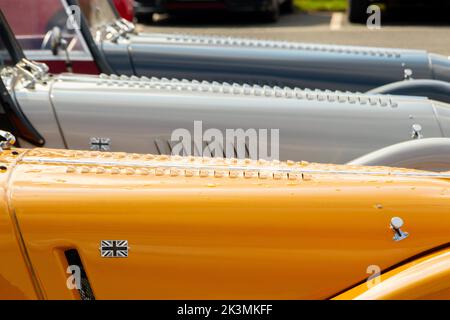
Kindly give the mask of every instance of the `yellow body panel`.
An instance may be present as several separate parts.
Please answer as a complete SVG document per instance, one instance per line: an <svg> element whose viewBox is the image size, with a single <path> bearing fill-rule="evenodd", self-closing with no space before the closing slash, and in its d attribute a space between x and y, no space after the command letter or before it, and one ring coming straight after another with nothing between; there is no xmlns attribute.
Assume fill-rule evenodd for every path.
<svg viewBox="0 0 450 320"><path fill-rule="evenodd" d="M8 183L10 174L4 168L0 168L0 260L0 300L11 299L33 299L37 298L36 292L33 286L32 276L29 271L26 264L25 253L21 245L20 236L13 218L13 214L8 205L10 195L8 191ZM14 157L4 157L4 160L14 162Z"/></svg>
<svg viewBox="0 0 450 320"><path fill-rule="evenodd" d="M373 279L374 286L369 286L365 283L335 298L335 300L347 300L351 299L360 300L389 300L434 299L450 299L450 249L446 249L413 261Z"/></svg>
<svg viewBox="0 0 450 320"><path fill-rule="evenodd" d="M385 168L367 168L296 163L268 163L212 159L178 158L41 149L20 152L16 164L8 163L7 151L0 158L11 176L4 186L10 194L10 205L14 210L42 296L49 299L77 299L77 294L66 288L67 266L63 253L67 249L74 248L78 250L97 299L327 299L366 280L368 266L375 265L384 270L416 255L448 243L450 232L450 184L446 178L419 176L425 173ZM100 256L100 240L129 240L130 256L125 259L105 259ZM409 237L402 241L394 242L389 220L396 216L403 218Z"/></svg>

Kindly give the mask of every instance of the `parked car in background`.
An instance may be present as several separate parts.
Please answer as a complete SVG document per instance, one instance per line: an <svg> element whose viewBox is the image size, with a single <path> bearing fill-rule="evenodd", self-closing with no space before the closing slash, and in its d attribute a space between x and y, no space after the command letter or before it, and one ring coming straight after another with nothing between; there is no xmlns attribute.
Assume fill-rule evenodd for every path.
<svg viewBox="0 0 450 320"><path fill-rule="evenodd" d="M401 142L450 137L450 105L419 97L356 94L338 92L305 90L255 85L242 85L213 82L106 75L95 76L74 74L49 75L45 65L27 60L2 17L0 21L2 55L0 71L1 100L6 101L4 116L15 126L12 131L24 146L36 145L56 148L85 149L159 154L160 155L180 154L235 158L275 159L343 164L382 148ZM204 143L194 138L198 129L194 128L200 120L201 131L213 129L224 137L229 137L231 131L240 130L249 138ZM442 152L430 152L428 157L415 157L417 163L410 159L409 166L428 170L441 169L450 156L448 151L441 162ZM180 144L179 136L173 134L181 128L194 133ZM251 142L252 132L259 132L260 140ZM257 150L252 147L257 145L268 147ZM398 164L398 147L394 159ZM450 139L445 139L445 145L450 145ZM442 150L440 144L431 147ZM421 149L421 145L412 147ZM383 156L383 165L387 164Z"/></svg>
<svg viewBox="0 0 450 320"><path fill-rule="evenodd" d="M62 34L71 41L66 50L62 48L51 50L50 44L59 42L50 40L54 26L65 27L66 16L62 25L51 25L52 19L38 24L51 27L31 33L19 33L23 30L20 19L24 14L11 5L5 12L7 18L11 17L12 27L30 59L47 63L52 73L65 72L64 62L69 54L73 72L98 74L103 73L179 79L213 81L243 84L307 88L365 92L395 82L402 81L395 86L395 94L414 94L414 91L436 100L448 102L450 96L448 86L442 85L442 81L450 81L450 60L444 56L429 53L423 50L411 50L330 45L222 37L138 32L133 24L118 16L110 2L103 0L46 0L59 7L62 14L66 5L81 5L83 13L80 30L62 30ZM40 4L33 0L15 0L16 3L25 3L30 7L36 7ZM432 82L421 82L411 90L412 79L428 79ZM28 15L29 20L39 19L38 16ZM385 94L394 88L383 88ZM8 0L0 0L2 6ZM52 53L58 51L57 57Z"/></svg>
<svg viewBox="0 0 450 320"><path fill-rule="evenodd" d="M450 1L446 0L349 0L348 10L349 12L349 18L350 22L357 23L366 23L368 18L371 13L367 12L368 7L373 4L382 4L385 8L387 12L393 9L399 9L420 8L418 9L428 8L435 9L441 12L441 10L450 10Z"/></svg>
<svg viewBox="0 0 450 320"><path fill-rule="evenodd" d="M236 12L259 13L267 20L273 22L278 20L280 12L292 12L294 9L294 5L293 0L208 0L204 1L200 0L135 0L136 4L136 14L141 17L147 17L149 20L154 13L175 13L215 11Z"/></svg>
<svg viewBox="0 0 450 320"><path fill-rule="evenodd" d="M114 0L115 7L116 7L121 17L133 23L135 15L134 10L134 0Z"/></svg>

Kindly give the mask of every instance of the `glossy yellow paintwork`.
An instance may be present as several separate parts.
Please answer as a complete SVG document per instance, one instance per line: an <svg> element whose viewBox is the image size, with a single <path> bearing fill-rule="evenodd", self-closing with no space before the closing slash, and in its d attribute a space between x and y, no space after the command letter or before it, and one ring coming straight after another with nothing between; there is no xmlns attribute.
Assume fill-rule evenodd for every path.
<svg viewBox="0 0 450 320"><path fill-rule="evenodd" d="M37 297L33 284L32 277L27 267L25 257L20 246L20 236L17 227L12 218L12 213L8 205L10 194L8 191L8 182L10 174L7 170L0 170L0 261L0 300L11 299L36 299ZM14 163L15 158L3 155L2 160Z"/></svg>
<svg viewBox="0 0 450 320"><path fill-rule="evenodd" d="M20 271L29 282L18 284L26 298L36 298L29 292L33 274L43 299L77 299L77 294L66 288L67 266L63 253L68 248L78 249L97 299L327 299L367 279L367 266L377 265L384 270L423 252L448 243L450 235L450 185L448 179L440 178L396 175L388 168L366 168L298 163L266 163L212 159L154 157L149 155L116 154L43 149L20 152L13 163L9 150L0 156L0 164L9 167L0 176L9 195L2 203L7 202L18 222L26 252L32 264L27 272ZM129 240L130 256L125 259L101 259L99 248L101 240ZM396 243L389 225L391 217L403 217L409 238ZM353 170L353 174L319 173L297 174L298 170ZM12 283L8 270L25 264L7 261L8 267L1 267L0 276ZM284 168L289 174L270 173L271 168ZM366 171L383 172L367 175Z"/></svg>
<svg viewBox="0 0 450 320"><path fill-rule="evenodd" d="M450 249L445 249L405 264L373 279L368 283L364 283L335 298L337 300L347 300L351 299L360 300L388 300L435 299L450 299Z"/></svg>

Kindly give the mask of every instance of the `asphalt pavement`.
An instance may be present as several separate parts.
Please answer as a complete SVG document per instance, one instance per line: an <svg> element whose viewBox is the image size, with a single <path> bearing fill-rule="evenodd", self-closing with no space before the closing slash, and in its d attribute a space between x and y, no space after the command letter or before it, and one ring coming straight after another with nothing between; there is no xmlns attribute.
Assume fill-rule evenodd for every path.
<svg viewBox="0 0 450 320"><path fill-rule="evenodd" d="M283 15L278 23L265 23L253 15L206 15L186 16L156 15L152 23L139 24L139 30L146 32L154 32L234 36L239 37L319 43L368 46L398 48L426 49L430 52L438 53L450 56L450 21L435 19L422 21L413 18L407 21L397 21L391 18L386 21L381 18L381 30L369 30L367 26L349 23L345 13L337 12L321 12L313 13L297 12L293 14Z"/></svg>

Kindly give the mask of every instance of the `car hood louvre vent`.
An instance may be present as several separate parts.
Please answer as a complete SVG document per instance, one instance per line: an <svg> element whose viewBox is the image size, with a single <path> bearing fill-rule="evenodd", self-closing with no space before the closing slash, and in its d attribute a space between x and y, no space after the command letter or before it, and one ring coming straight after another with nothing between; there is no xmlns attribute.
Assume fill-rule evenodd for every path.
<svg viewBox="0 0 450 320"><path fill-rule="evenodd" d="M77 249L71 249L65 251L64 254L66 258L69 267L75 267L79 268L81 278L80 281L80 286L81 287L77 288L81 300L96 300L91 286L79 254Z"/></svg>

